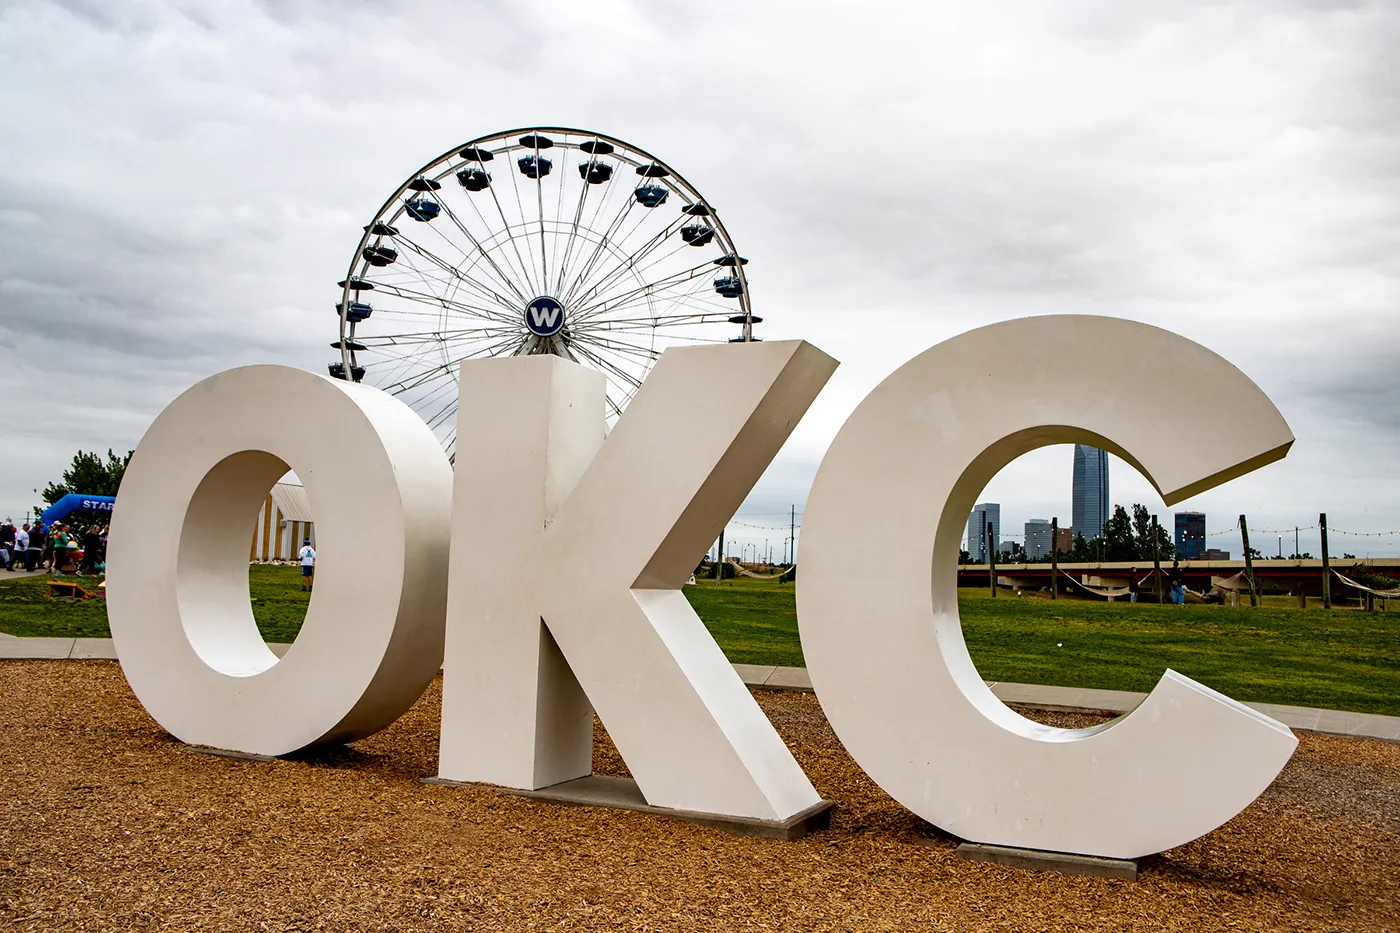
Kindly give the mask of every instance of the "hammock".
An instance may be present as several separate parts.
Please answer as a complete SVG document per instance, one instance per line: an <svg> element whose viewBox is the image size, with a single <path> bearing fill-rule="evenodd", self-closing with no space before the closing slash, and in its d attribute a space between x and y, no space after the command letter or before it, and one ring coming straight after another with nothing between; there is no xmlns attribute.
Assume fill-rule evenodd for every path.
<svg viewBox="0 0 1400 933"><path fill-rule="evenodd" d="M1243 571L1213 584L1213 587L1225 590L1240 591L1249 589L1249 580Z"/></svg>
<svg viewBox="0 0 1400 933"><path fill-rule="evenodd" d="M731 558L727 561L732 567L735 573L745 577L762 580L767 580L776 579L785 575L791 570L794 565L785 568L777 574L763 575L757 574L741 566L737 560Z"/></svg>
<svg viewBox="0 0 1400 933"><path fill-rule="evenodd" d="M1368 587L1344 575L1333 569L1332 572L1340 581L1349 586L1367 593L1384 598L1400 598L1400 589L1381 590Z"/></svg>
<svg viewBox="0 0 1400 933"><path fill-rule="evenodd" d="M1126 595L1130 590L1126 587L1095 587L1081 582L1062 569L1059 573L1077 587L1092 595L1107 598L1115 598ZM1184 594L1188 601L1195 602L1204 602L1206 596L1183 586ZM1152 578L1154 571L1146 574L1139 582L1140 592L1144 591L1148 582Z"/></svg>
<svg viewBox="0 0 1400 933"><path fill-rule="evenodd" d="M1126 587L1096 587L1083 583L1062 569L1059 573L1076 586L1093 595L1111 598L1127 595L1130 590Z"/></svg>

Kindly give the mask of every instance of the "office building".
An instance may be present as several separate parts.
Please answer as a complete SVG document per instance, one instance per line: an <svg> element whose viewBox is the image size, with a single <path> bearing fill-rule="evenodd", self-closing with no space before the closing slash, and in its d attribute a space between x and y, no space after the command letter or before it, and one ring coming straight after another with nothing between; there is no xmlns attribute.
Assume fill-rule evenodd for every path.
<svg viewBox="0 0 1400 933"><path fill-rule="evenodd" d="M1073 547L1073 540L1074 532L1073 528L1059 528L1056 544L1059 550L1062 555L1069 553Z"/></svg>
<svg viewBox="0 0 1400 933"><path fill-rule="evenodd" d="M975 506L969 517L966 534L966 548L969 554L969 560L974 563L987 563L990 551L994 551L998 548L1000 531L1000 503L982 503ZM990 521L992 528L989 542L987 525Z"/></svg>
<svg viewBox="0 0 1400 933"><path fill-rule="evenodd" d="M1175 526L1174 543L1177 556L1182 559L1199 559L1205 549L1206 523L1205 514L1200 512L1176 512L1175 517Z"/></svg>
<svg viewBox="0 0 1400 933"><path fill-rule="evenodd" d="M1024 545L1026 559L1031 560L1039 559L1049 555L1053 545L1051 524L1048 520L1033 519L1026 522L1024 526Z"/></svg>
<svg viewBox="0 0 1400 933"><path fill-rule="evenodd" d="M1088 541L1103 535L1103 529L1110 516L1109 481L1109 470L1108 457L1106 451L1077 443L1074 452L1072 497L1072 526L1076 535L1081 535Z"/></svg>

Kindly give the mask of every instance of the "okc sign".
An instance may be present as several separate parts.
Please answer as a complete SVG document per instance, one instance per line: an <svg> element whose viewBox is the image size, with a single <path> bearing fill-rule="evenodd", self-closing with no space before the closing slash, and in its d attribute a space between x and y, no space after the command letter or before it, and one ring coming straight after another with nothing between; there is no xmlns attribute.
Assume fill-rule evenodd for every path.
<svg viewBox="0 0 1400 933"><path fill-rule="evenodd" d="M404 713L442 666L441 778L536 790L590 774L593 711L601 717L650 805L778 822L819 804L818 795L683 596L680 588L835 369L836 362L802 341L669 349L606 438L603 376L552 355L462 363L455 474L425 423L397 400L375 389L280 367L237 368L201 382L176 399L149 428L128 467L112 522L108 586L110 628L133 691L160 725L185 742L270 755L372 735ZM1297 745L1287 727L1170 670L1137 710L1098 728L1062 731L1024 719L1001 703L978 677L959 628L955 568L961 528L977 494L1004 464L1039 445L1086 441L1132 462L1171 504L1284 456L1294 438L1274 405L1243 373L1207 349L1161 329L1104 317L1058 316L1017 320L972 331L923 352L884 381L856 409L824 457L807 503L797 607L804 656L826 716L851 755L889 794L922 817L965 840L1127 859L1178 845L1223 824L1269 786ZM247 520L288 467L304 481L318 526L318 584L298 639L279 662L254 626L247 590ZM1184 413L1158 387L1186 383L1211 404ZM871 567L863 557L877 544L888 557Z"/></svg>

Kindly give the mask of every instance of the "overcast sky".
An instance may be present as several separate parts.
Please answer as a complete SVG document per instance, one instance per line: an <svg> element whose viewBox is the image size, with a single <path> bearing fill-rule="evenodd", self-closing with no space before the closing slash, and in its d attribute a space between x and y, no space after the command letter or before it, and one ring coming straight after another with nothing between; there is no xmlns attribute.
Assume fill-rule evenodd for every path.
<svg viewBox="0 0 1400 933"><path fill-rule="evenodd" d="M752 298L766 338L804 337L844 364L738 517L762 525L802 502L822 451L863 394L917 351L978 325L1031 314L1071 312L1121 316L1170 328L1226 356L1273 397L1298 439L1288 459L1181 505L1207 512L1210 533L1229 528L1243 511L1260 530L1313 525L1322 510L1336 529L1376 532L1400 530L1400 366L1400 5L1392 2L1090 3L455 3L11 2L0 7L0 414L0 512L20 516L78 449L130 449L163 406L194 381L235 365L276 361L323 372L336 327L332 305L362 224L417 165L472 137L528 124L582 126L626 139L674 164L718 208L749 266ZM1009 466L982 497L999 502L1008 532L1030 517L1070 516L1070 448L1049 448ZM1115 460L1111 499L1170 514L1143 479ZM1333 539L1333 552L1400 555L1400 537ZM1179 390L1181 409L1212 403ZM1210 538L1239 555L1237 535ZM749 542L782 533L748 529Z"/></svg>

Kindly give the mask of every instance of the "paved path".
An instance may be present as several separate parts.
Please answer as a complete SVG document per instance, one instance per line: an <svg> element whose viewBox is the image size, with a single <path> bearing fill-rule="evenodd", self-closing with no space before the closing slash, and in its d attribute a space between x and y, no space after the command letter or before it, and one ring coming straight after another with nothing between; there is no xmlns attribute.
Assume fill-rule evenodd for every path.
<svg viewBox="0 0 1400 933"><path fill-rule="evenodd" d="M1262 703L1246 704L1294 729L1400 742L1400 717ZM1038 707L1125 712L1135 708L1147 694L1109 690L988 682L994 694L1004 702ZM116 660L112 639L90 638L24 638L0 634L0 659L91 659ZM746 685L757 688L812 691L811 681L805 668L736 664L734 668ZM280 658L291 645L271 643L270 647Z"/></svg>

